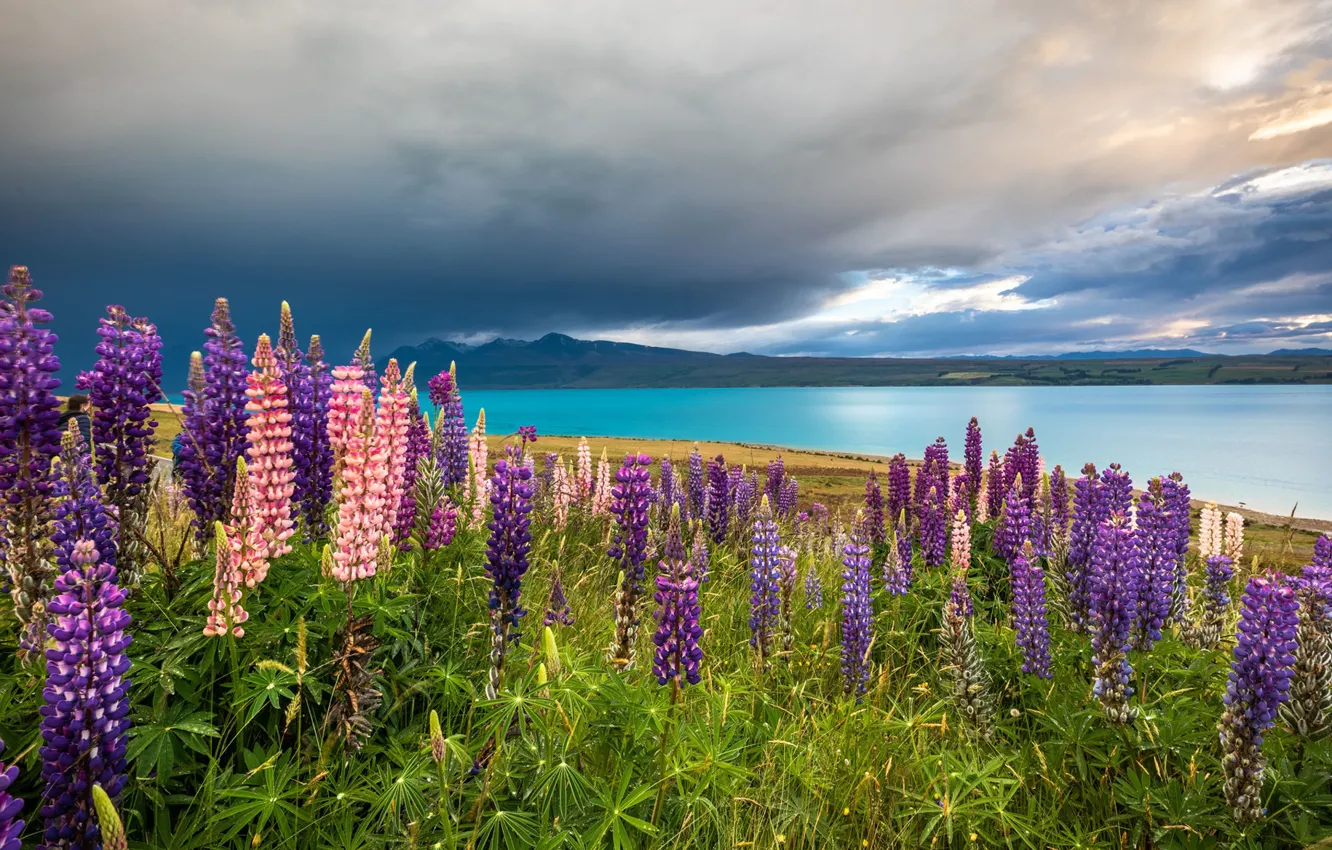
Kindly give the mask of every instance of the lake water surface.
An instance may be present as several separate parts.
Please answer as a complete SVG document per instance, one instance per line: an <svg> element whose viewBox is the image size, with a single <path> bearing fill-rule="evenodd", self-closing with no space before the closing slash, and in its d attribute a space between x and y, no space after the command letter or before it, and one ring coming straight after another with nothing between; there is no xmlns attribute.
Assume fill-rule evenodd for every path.
<svg viewBox="0 0 1332 850"><path fill-rule="evenodd" d="M1045 387L775 388L466 391L463 396L470 426L479 407L485 407L490 434L511 433L520 425L535 424L539 433L744 442L885 455L902 452L916 459L938 435L947 438L952 458L960 461L966 422L975 414L981 423L987 458L991 448L1002 452L1019 432L1033 426L1048 468L1059 462L1074 476L1085 462L1122 464L1139 486L1156 475L1180 471L1196 497L1287 515L1298 502L1298 516L1332 519L1332 386Z"/></svg>

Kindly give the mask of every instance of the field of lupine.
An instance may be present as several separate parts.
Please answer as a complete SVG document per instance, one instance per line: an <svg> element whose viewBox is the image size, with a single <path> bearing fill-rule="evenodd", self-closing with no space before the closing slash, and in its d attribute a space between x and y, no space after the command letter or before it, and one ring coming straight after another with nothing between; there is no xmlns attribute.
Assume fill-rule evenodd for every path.
<svg viewBox="0 0 1332 850"><path fill-rule="evenodd" d="M858 510L808 503L779 459L758 470L714 458L594 457L585 440L571 458L545 453L536 430L524 427L492 458L481 412L469 430L455 374L433 375L418 399L412 366L375 369L367 342L343 365L328 367L317 336L302 351L285 304L274 339L240 340L221 298L188 371L182 454L174 475L152 474L153 404L162 398L161 342L153 325L112 306L100 325L97 366L76 378L94 408L89 447L76 427L60 431L56 341L26 269L12 269L0 308L0 538L10 600L0 612L0 733L9 746L0 774L0 847L327 848L1307 847L1332 834L1332 540L1319 539L1310 565L1284 574L1245 552L1243 519L1207 507L1194 522L1187 484L1167 469L1136 483L1117 464L1046 470L1032 429L986 459L979 422L970 420L959 464L942 437L913 465L900 455L869 476Z"/></svg>

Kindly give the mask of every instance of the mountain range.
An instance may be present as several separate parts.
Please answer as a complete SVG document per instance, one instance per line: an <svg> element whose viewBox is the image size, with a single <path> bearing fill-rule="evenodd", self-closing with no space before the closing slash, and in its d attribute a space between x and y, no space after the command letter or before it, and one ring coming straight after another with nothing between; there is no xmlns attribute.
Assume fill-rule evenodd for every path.
<svg viewBox="0 0 1332 850"><path fill-rule="evenodd" d="M433 338L414 346L402 346L378 362L381 368L391 356L404 365L415 361L419 384L456 361L462 387L476 389L679 387L1017 385L1272 383L1332 383L1332 350L1306 349L1261 355L1220 356L1190 349L1076 352L1037 356L910 358L775 357L748 353L719 354L601 340L581 340L556 332L532 341L498 338L478 346Z"/></svg>

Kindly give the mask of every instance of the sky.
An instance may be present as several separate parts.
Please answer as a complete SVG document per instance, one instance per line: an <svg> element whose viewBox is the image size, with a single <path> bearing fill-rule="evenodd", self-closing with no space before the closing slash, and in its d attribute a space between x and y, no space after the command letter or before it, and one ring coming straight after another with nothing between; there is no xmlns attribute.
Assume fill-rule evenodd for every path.
<svg viewBox="0 0 1332 850"><path fill-rule="evenodd" d="M217 295L229 297L243 333L275 332L280 300L291 302L299 334L321 333L334 361L346 360L368 326L380 353L433 336L468 341L558 333L716 351L853 356L1029 353L1155 347L1243 353L1332 344L1332 3L1327 0L959 0L634 2L257 0L0 0L0 263L28 265L53 312L67 361L90 363L96 320L112 302L157 322L181 378Z"/></svg>

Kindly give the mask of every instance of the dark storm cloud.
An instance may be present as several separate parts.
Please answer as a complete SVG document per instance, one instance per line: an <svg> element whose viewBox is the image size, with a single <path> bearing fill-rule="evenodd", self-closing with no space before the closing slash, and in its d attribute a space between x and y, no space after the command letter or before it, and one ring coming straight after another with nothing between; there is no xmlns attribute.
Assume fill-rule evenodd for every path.
<svg viewBox="0 0 1332 850"><path fill-rule="evenodd" d="M1067 302L1101 291L1110 301L1152 298L1143 269L1127 275L1113 263L1136 259L1132 249L1104 253L1100 269L1042 255L1070 226L1155 197L1167 183L1213 186L1242 171L1305 161L1329 146L1328 126L1289 130L1327 94L1316 63L1327 55L1329 3L1286 0L1232 4L1219 16L1205 0L1139 4L1030 0L1001 6L970 0L937 4L769 3L747 0L678 5L406 2L387 7L328 1L8 3L0 44L0 260L31 265L66 333L92 344L91 323L107 301L157 319L171 347L197 346L214 295L229 295L246 334L273 328L280 298L293 302L300 332L322 331L336 357L373 324L381 348L428 335L665 329L734 341L745 326L790 328L767 348L839 350L860 335L863 353L1051 343L1136 321L1133 310ZM1062 299L1053 308L908 316L892 327L791 326L846 288L849 271L967 268L974 277L1030 272L1022 297ZM1229 262L1257 264L1243 282L1317 264L1322 210L1305 219L1304 259L1290 259L1298 231L1235 223L1255 244ZM1140 233L1143 267L1164 283L1187 271L1185 251L1168 260ZM1200 255L1177 296L1188 300L1229 270ZM919 274L940 289L965 283Z"/></svg>

